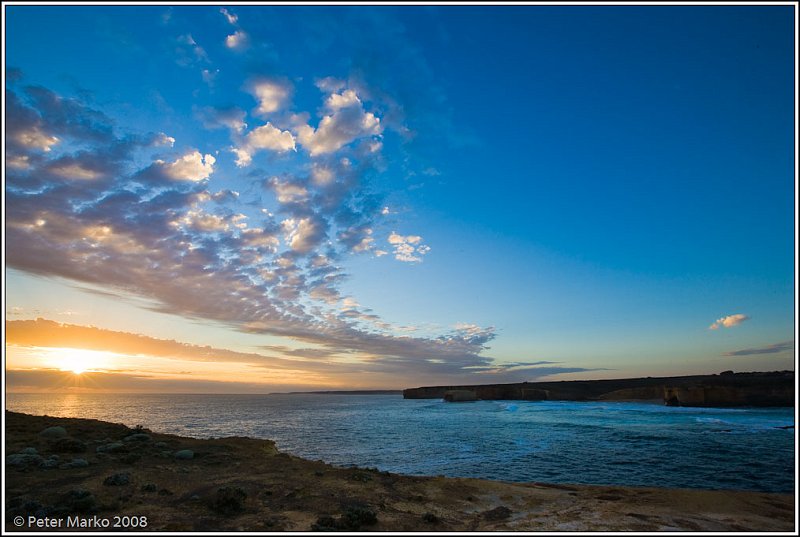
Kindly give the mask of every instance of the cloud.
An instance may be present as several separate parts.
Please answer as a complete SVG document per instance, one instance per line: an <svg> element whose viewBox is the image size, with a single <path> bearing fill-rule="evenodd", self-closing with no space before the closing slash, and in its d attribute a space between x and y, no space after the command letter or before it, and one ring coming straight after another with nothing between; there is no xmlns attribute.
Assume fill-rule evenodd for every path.
<svg viewBox="0 0 800 537"><path fill-rule="evenodd" d="M784 342L768 345L764 347L754 348L750 348L727 352L723 353L723 356L741 356L758 355L778 353L786 351L793 351L795 342L791 341Z"/></svg>
<svg viewBox="0 0 800 537"><path fill-rule="evenodd" d="M745 321L751 319L747 315L741 314L735 314L720 318L709 326L709 330L716 330L722 327L726 328L730 328L738 325Z"/></svg>
<svg viewBox="0 0 800 537"><path fill-rule="evenodd" d="M299 219L288 219L283 221L282 225L285 233L286 241L294 252L302 254L308 253L322 242L326 235L325 226L318 220L311 217Z"/></svg>
<svg viewBox="0 0 800 537"><path fill-rule="evenodd" d="M256 98L258 105L254 112L258 115L265 116L274 113L286 106L292 93L292 87L290 83L284 79L264 78L256 78L247 85L248 92Z"/></svg>
<svg viewBox="0 0 800 537"><path fill-rule="evenodd" d="M206 129L213 129L226 128L238 134L248 127L245 121L246 112L234 106L220 108L206 107L196 110L196 114Z"/></svg>
<svg viewBox="0 0 800 537"><path fill-rule="evenodd" d="M360 138L380 135L383 129L379 118L372 113L365 111L359 98L354 90L348 89L339 94L334 93L328 96L325 102L327 114L322 117L316 129L307 124L301 125L296 128L297 137L303 147L307 149L312 157L331 153Z"/></svg>
<svg viewBox="0 0 800 537"><path fill-rule="evenodd" d="M224 15L229 24L234 25L236 25L238 21L238 16L229 11L225 8L221 8L220 13Z"/></svg>
<svg viewBox="0 0 800 537"><path fill-rule="evenodd" d="M16 157L28 157L25 168L6 168L6 238L8 266L33 274L64 279L153 310L203 322L218 323L243 332L284 337L328 353L331 358L315 363L313 372L353 380L365 373L388 386L423 375L432 379L470 379L479 368L491 368L495 360L483 354L495 333L493 328L461 327L440 335L411 337L393 327L362 305L340 309L341 286L347 275L336 266L340 258L351 253L384 251L374 249L383 198L369 181L379 168L379 155L348 144L310 159L301 154L292 170L265 181L262 173L251 174L251 185L266 185L257 195L271 194L278 205L277 217L263 205L254 207L230 191L208 189L217 178L215 157L194 148L169 158L151 154L152 148L172 139L161 134L116 136L110 118L74 100L60 98L43 89L16 101L7 121L10 133L34 126L62 141L47 152L15 144ZM290 133L269 122L238 139L242 151L290 149ZM335 123L348 119L340 114L368 117L359 95L340 88L324 98L323 114ZM420 236L393 234L391 245L401 259L420 258L428 250ZM207 122L244 117L238 113L228 116L201 109ZM96 179L68 180L64 172L99 174ZM283 97L263 98L283 111ZM522 372L508 371L492 379L511 379ZM340 140L350 140L354 132L339 135Z"/></svg>
<svg viewBox="0 0 800 537"><path fill-rule="evenodd" d="M174 180L199 181L206 179L213 173L214 169L215 157L209 154L202 155L199 151L195 150L187 153L173 162L169 163L162 160L156 160L155 164L159 166L167 176Z"/></svg>
<svg viewBox="0 0 800 537"><path fill-rule="evenodd" d="M132 355L145 355L184 360L217 362L268 363L273 366L295 367L293 365L272 357L254 353L244 353L205 346L199 346L171 340L158 339L139 334L107 330L95 327L66 324L40 318L35 320L26 320L10 321L6 323L6 343L10 345L38 347L71 348L110 352Z"/></svg>
<svg viewBox="0 0 800 537"><path fill-rule="evenodd" d="M387 240L394 248L395 258L400 261L407 262L422 262L422 257L429 252L431 248L426 245L422 244L422 237L414 235L402 236L393 231L389 236Z"/></svg>
<svg viewBox="0 0 800 537"><path fill-rule="evenodd" d="M237 30L232 34L227 36L225 42L226 47L237 51L246 49L249 45L249 35L245 32L241 30Z"/></svg>
<svg viewBox="0 0 800 537"><path fill-rule="evenodd" d="M311 383L307 384L263 383L242 380L237 382L187 378L164 378L145 373L95 372L86 372L77 377L71 372L51 369L17 370L6 370L6 380L9 391L18 393L37 392L51 393L56 392L82 393L87 392L128 393L206 393L229 394L233 392L260 394L276 391L286 391L330 388L330 386Z"/></svg>
<svg viewBox="0 0 800 537"><path fill-rule="evenodd" d="M206 52L195 40L191 34L184 34L177 38L178 45L176 48L176 53L178 57L176 61L180 66L187 67L200 62L209 63L210 61Z"/></svg>
<svg viewBox="0 0 800 537"><path fill-rule="evenodd" d="M235 147L231 150L236 156L236 165L240 167L245 167L251 165L253 155L258 151L264 149L282 153L295 149L295 137L288 131L282 131L268 122L268 123L252 130L245 137L240 147Z"/></svg>

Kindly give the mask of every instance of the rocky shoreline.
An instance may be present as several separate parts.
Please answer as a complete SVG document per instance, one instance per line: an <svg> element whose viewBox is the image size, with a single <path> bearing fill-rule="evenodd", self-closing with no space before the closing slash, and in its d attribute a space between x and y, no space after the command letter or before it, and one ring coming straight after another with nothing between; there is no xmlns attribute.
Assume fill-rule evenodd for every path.
<svg viewBox="0 0 800 537"><path fill-rule="evenodd" d="M151 432L145 428L77 418L57 418L6 412L6 491L6 532L33 531L266 531L425 531L794 531L794 494L505 482L457 478L404 476L367 468L341 468L280 453L273 442L242 437L195 439Z"/></svg>
<svg viewBox="0 0 800 537"><path fill-rule="evenodd" d="M554 400L569 401L661 401L668 406L713 407L792 407L795 400L795 376L793 371L782 371L737 373L726 371L719 374L670 377L656 377L576 381L548 381L499 384L448 386L428 386L403 390L403 398L408 399L442 399L453 402L483 400L515 400L538 401Z"/></svg>

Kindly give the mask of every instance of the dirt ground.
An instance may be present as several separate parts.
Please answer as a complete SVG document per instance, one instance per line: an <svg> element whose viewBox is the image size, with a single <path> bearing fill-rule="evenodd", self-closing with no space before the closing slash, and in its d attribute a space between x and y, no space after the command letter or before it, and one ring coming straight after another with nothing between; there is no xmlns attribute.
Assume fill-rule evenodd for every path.
<svg viewBox="0 0 800 537"><path fill-rule="evenodd" d="M6 412L6 450L5 531L371 531L693 531L794 531L794 495L790 494L502 482L473 479L404 476L365 468L340 468L279 453L272 442L239 437L203 440L167 435L94 420L45 417Z"/></svg>

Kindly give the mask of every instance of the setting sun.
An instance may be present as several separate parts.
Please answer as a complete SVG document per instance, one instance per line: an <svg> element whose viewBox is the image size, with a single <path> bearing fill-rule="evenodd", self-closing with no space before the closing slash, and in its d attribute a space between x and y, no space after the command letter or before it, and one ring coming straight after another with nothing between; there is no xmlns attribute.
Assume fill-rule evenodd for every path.
<svg viewBox="0 0 800 537"><path fill-rule="evenodd" d="M56 367L62 371L70 371L77 375L81 374L87 371L94 371L105 368L108 365L109 359L108 353L104 352L70 348L56 348L48 351L48 355L47 360L52 367Z"/></svg>

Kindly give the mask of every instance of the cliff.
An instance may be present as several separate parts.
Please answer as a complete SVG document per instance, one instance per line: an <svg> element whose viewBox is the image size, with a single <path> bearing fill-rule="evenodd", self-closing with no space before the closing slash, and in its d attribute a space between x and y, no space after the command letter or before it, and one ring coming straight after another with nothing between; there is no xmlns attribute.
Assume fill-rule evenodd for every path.
<svg viewBox="0 0 800 537"><path fill-rule="evenodd" d="M531 401L552 400L586 401L659 400L670 406L793 406L795 401L794 372L790 371L779 372L723 373L716 375L704 375L673 377L655 377L585 381L529 382L506 384L421 387L402 390L405 399L435 399L444 398L446 392L474 392L476 398L483 400L527 400Z"/></svg>

